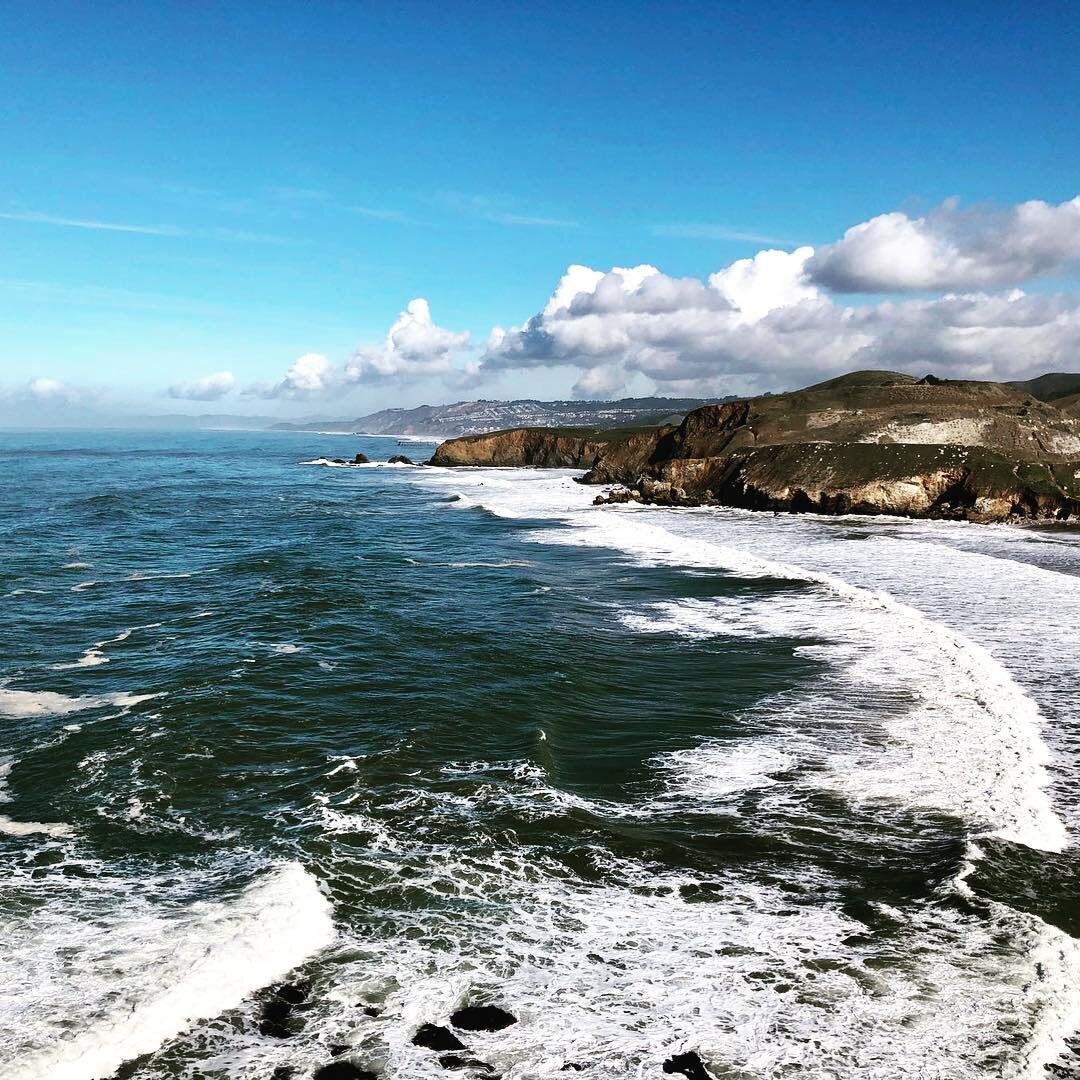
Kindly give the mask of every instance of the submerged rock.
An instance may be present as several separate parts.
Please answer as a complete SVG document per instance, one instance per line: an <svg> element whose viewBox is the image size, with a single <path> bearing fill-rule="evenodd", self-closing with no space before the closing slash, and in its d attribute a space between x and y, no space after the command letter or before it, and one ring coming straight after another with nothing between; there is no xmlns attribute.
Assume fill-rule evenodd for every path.
<svg viewBox="0 0 1080 1080"><path fill-rule="evenodd" d="M687 1080L712 1080L706 1071L703 1063L697 1053L692 1050L686 1053L674 1055L663 1063L662 1068L664 1073L671 1074L677 1073L687 1077Z"/></svg>
<svg viewBox="0 0 1080 1080"><path fill-rule="evenodd" d="M284 983L272 989L270 998L262 1006L259 1013L259 1030L262 1035L274 1038L287 1038L295 1033L288 1023L295 1007L304 1003L310 994L311 982L303 981L292 983Z"/></svg>
<svg viewBox="0 0 1080 1080"><path fill-rule="evenodd" d="M377 1080L377 1074L363 1069L350 1062L344 1061L335 1061L317 1068L313 1074L313 1080Z"/></svg>
<svg viewBox="0 0 1080 1080"><path fill-rule="evenodd" d="M501 1030L516 1023L518 1019L505 1010L497 1006L489 1005L481 1006L467 1006L454 1012L450 1018L453 1026L460 1029L470 1031L484 1031L491 1032Z"/></svg>
<svg viewBox="0 0 1080 1080"><path fill-rule="evenodd" d="M438 1051L450 1051L466 1049L465 1045L447 1028L428 1023L421 1026L413 1036L412 1043L415 1045Z"/></svg>
<svg viewBox="0 0 1080 1080"><path fill-rule="evenodd" d="M281 984L275 991L276 997L294 1006L306 1001L311 991L311 982L305 981Z"/></svg>
<svg viewBox="0 0 1080 1080"><path fill-rule="evenodd" d="M443 1054L438 1060L441 1067L448 1069L454 1069L477 1068L490 1073L494 1071L492 1066L485 1062L471 1058L466 1058L457 1054Z"/></svg>

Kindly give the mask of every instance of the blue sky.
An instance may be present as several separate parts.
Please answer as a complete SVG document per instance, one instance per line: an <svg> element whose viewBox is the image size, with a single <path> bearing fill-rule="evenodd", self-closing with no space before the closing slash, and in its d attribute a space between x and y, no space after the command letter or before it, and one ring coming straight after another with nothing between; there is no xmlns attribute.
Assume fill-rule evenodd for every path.
<svg viewBox="0 0 1080 1080"><path fill-rule="evenodd" d="M572 392L750 388L800 380L780 349L742 365L697 363L690 374L647 352L658 344L563 346L517 364L506 349L487 362L489 330L520 326L541 311L569 265L601 271L647 263L673 278L702 278L764 249L829 245L852 226L895 210L917 222L948 198L1005 209L1032 199L1058 207L1080 192L1080 41L1068 5L1042 4L1033 18L1005 4L938 5L666 4L513 5L509 4L4 4L0 45L0 381L10 398L35 379L66 387L57 400L144 409L348 414L374 407L471 396L568 395ZM418 346L306 386L281 380L299 356L320 355L337 371L359 349L377 350L401 311L415 298L427 299L433 325L460 336ZM1077 253L1068 250L1055 262L990 283L1000 289L1036 279L1035 293L1069 286ZM234 377L229 393L194 401L165 393L223 371ZM1001 223L948 221L949 242L974 227L983 239ZM942 289L885 285L871 292L926 297Z"/></svg>

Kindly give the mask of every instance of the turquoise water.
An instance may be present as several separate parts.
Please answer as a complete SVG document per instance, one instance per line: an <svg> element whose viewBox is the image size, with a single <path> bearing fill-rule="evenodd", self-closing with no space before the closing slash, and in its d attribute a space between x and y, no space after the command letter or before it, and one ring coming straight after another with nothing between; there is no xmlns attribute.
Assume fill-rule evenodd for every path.
<svg viewBox="0 0 1080 1080"><path fill-rule="evenodd" d="M723 1078L1043 1076L1045 1063L1071 1068L1067 1040L1080 1024L1076 826L1080 713L1075 700L1080 593L1080 535L957 525L590 507L592 493L563 473L332 466L333 457L429 456L432 445L313 434L68 432L0 434L0 597L0 714L5 803L0 804L0 1077L302 1077L335 1058L390 1078L447 1075L435 1052L411 1044L413 1032L469 1003L499 1003L518 1018L509 1029L467 1035L469 1056L508 1078L554 1075L573 1065L596 1077L657 1076L669 1056L692 1049ZM260 1030L265 1002L282 979L311 984L283 1031Z"/></svg>

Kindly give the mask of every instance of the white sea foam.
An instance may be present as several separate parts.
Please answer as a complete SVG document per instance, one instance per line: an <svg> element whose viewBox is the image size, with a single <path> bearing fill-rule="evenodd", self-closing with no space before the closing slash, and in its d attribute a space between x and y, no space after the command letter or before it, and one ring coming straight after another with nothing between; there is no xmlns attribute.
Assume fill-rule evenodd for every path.
<svg viewBox="0 0 1080 1080"><path fill-rule="evenodd" d="M73 697L49 691L16 690L0 685L0 715L15 718L25 718L43 716L62 716L76 712L105 707L129 708L161 695L157 694L142 694L118 693Z"/></svg>
<svg viewBox="0 0 1080 1080"><path fill-rule="evenodd" d="M1047 793L1050 764L1039 707L999 658L963 631L970 626L1000 654L1039 667L1040 611L1057 616L1066 636L1076 624L1060 598L1075 595L1075 553L1051 567L1010 566L1013 531L978 533L994 553L973 552L954 591L951 578L964 554L905 547L864 519L847 523L872 543L848 544L839 523L713 511L676 513L632 508L587 509L592 494L551 473L432 472L415 481L458 494L455 507L481 506L502 517L561 520L563 528L535 532L526 540L614 548L641 564L792 583L733 600L677 601L622 613L629 627L702 641L712 637L791 638L793 648L821 667L798 691L768 700L748 718L762 735L731 741L715 740L658 757L653 763L672 796L717 809L743 791L795 783L830 783L854 801L880 800L953 812L977 835L985 831L1038 849L1059 850L1068 842L1064 826ZM694 905L699 925L671 911L635 918L637 900L597 886L597 905L611 915L637 971L656 972L679 1005L673 1017L636 982L621 985L615 1001L649 1030L655 1018L678 1036L645 1060L647 1073L670 1048L698 1048L712 1065L742 1077L812 1076L965 1080L978 1075L1035 1079L1065 1048L1065 1038L1080 1025L1080 945L1034 916L991 902L989 918L918 906L893 913L900 928L884 963L863 968L858 929L822 903L799 940L784 939L778 908L785 901L737 881L719 905ZM560 994L591 1005L613 984L609 972L596 988L581 957L604 933L569 900L574 915L564 923L548 911L530 931L515 923L485 978L494 984L516 941L539 942L554 924L580 927L581 938L561 943L556 955L577 968L566 980L545 968L534 1007L554 1021L542 1042L492 1061L516 1078L561 1069L544 1050L576 1032L612 1075L639 1075L642 1057L619 1059L592 1017L559 1015ZM771 975L765 988L747 985L735 962L716 964L712 956L774 947L776 952L754 966ZM1049 656L1052 680L1022 666L1017 671L1052 697L1075 646L1064 635ZM1036 590L1030 644L1016 650L1018 590L1028 600ZM503 992L529 1021L530 988L512 978ZM829 975L810 989L791 970L792 960ZM432 1002L461 999L463 985L447 977ZM683 996L680 974L693 972L700 995ZM679 1017L696 1016L693 1033L678 1032ZM663 926L663 937L647 947L651 925ZM880 527L907 532L911 523L889 521ZM949 887L964 891L967 866ZM722 1031L708 1030L718 1014Z"/></svg>
<svg viewBox="0 0 1080 1080"><path fill-rule="evenodd" d="M267 646L271 652L277 655L289 655L297 653L303 650L303 646L292 643L272 643Z"/></svg>
<svg viewBox="0 0 1080 1080"><path fill-rule="evenodd" d="M75 830L70 824L57 822L52 823L15 821L5 815L0 815L0 832L6 835L20 837L39 834L47 835L53 837L64 837L72 835Z"/></svg>
<svg viewBox="0 0 1080 1080"><path fill-rule="evenodd" d="M890 931L874 930L842 913L828 877L806 868L795 891L755 882L741 873L711 875L661 870L587 846L578 855L603 872L580 877L542 848L516 847L483 839L494 802L511 799L523 819L558 813L561 798L537 767L464 762L442 770L459 781L476 780L472 793L421 786L377 805L361 773L354 789L318 799L312 809L329 843L343 842L335 872L352 881L364 859L355 835L368 835L370 858L356 885L387 895L379 911L397 911L398 929L354 941L336 970L338 986L306 1035L326 1043L347 1027L358 1059L393 1080L441 1076L436 1057L410 1044L420 1023L440 1021L466 1001L497 1000L519 1020L496 1035L469 1035L469 1051L512 1080L561 1075L567 1062L596 1066L618 1080L657 1075L670 1054L695 1049L718 1075L776 1080L795 1075L882 1080L967 1080L979 1076L1034 1080L1063 1047L1059 1032L1075 1019L1080 958L1071 939L1036 920L998 905L988 920L932 905L892 912ZM473 844L424 840L434 822L448 823L447 837L460 835L462 815L472 824ZM384 1009L376 1024L356 1023L353 1002L376 999ZM396 903L396 891L426 897L422 905ZM385 874L388 853L396 872Z"/></svg>
<svg viewBox="0 0 1080 1080"><path fill-rule="evenodd" d="M333 934L330 907L313 878L293 862L264 875L235 899L222 902L197 901L179 909L146 899L132 885L103 879L83 881L69 896L56 887L50 903L23 916L1 915L5 948L0 958L0 1003L10 1047L0 1068L2 1080L92 1080L110 1075L124 1062L151 1051L197 1022L238 1006L247 995L287 973L330 943Z"/></svg>
<svg viewBox="0 0 1080 1080"><path fill-rule="evenodd" d="M562 518L563 528L536 531L528 539L559 544L614 548L644 565L715 569L735 577L789 580L814 589L804 599L704 604L692 601L663 605L661 628L696 636L727 633L788 634L825 638L819 655L843 670L855 695L844 700L850 722L875 723L875 703L868 694L883 688L907 690L914 698L911 709L879 718L891 739L887 751L875 756L838 762L832 774L836 783L856 799L889 798L957 813L977 828L1035 848L1057 851L1067 845L1067 832L1047 793L1049 752L1041 737L1042 719L1037 705L985 649L882 590L860 587L833 574L758 555L708 536L702 528L675 533L654 522L674 519L649 509L613 507L588 508L591 493L565 473L478 470L464 475L432 470L421 481L454 487L462 493L461 505L479 505L507 517ZM808 720L821 712L803 702L798 706ZM722 516L708 511L687 517L714 521ZM629 620L643 630L649 618L638 614Z"/></svg>
<svg viewBox="0 0 1080 1080"><path fill-rule="evenodd" d="M108 663L108 659L98 647L92 647L85 651L79 660L66 663L59 663L52 665L52 670L69 670L97 666Z"/></svg>
<svg viewBox="0 0 1080 1080"><path fill-rule="evenodd" d="M608 546L627 552L646 565L713 567L732 575L803 582L820 589L803 601L713 602L722 615L713 621L715 634L756 622L762 632L824 637L818 655L833 659L859 695L847 698L848 720L873 724L876 710L869 691L902 688L914 697L913 707L899 715L886 715L884 726L892 740L887 750L873 759L850 759L833 771L837 782L856 798L891 798L958 813L964 819L1003 838L1044 850L1059 851L1067 844L1067 833L1047 794L1049 753L1040 736L1042 721L1037 705L986 650L882 591L861 588L829 574L763 558L739 549L692 537L682 537L640 520L641 513L608 513L575 520L573 530L540 533L540 540ZM689 601L664 606L668 628L685 616L688 633L700 635L709 618L699 602ZM820 716L820 710L802 700L799 707L807 718Z"/></svg>
<svg viewBox="0 0 1080 1080"><path fill-rule="evenodd" d="M98 666L109 662L108 657L104 654L104 650L107 646L124 642L136 631L160 627L161 623L152 623L126 629L113 637L99 641L85 651L77 661L53 664L51 670L70 670Z"/></svg>

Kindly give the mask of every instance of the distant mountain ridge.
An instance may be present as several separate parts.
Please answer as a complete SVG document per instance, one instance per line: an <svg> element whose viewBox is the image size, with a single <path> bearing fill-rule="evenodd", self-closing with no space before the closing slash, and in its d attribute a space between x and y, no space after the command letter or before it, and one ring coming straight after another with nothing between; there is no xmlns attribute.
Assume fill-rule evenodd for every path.
<svg viewBox="0 0 1080 1080"><path fill-rule="evenodd" d="M398 408L386 409L347 421L323 421L283 422L272 425L275 430L318 431L388 435L429 436L442 439L520 427L560 427L599 426L610 428L678 423L689 412L706 404L734 398L676 398L646 397L604 401L543 401L535 399L462 401L446 405L425 405L410 409Z"/></svg>

